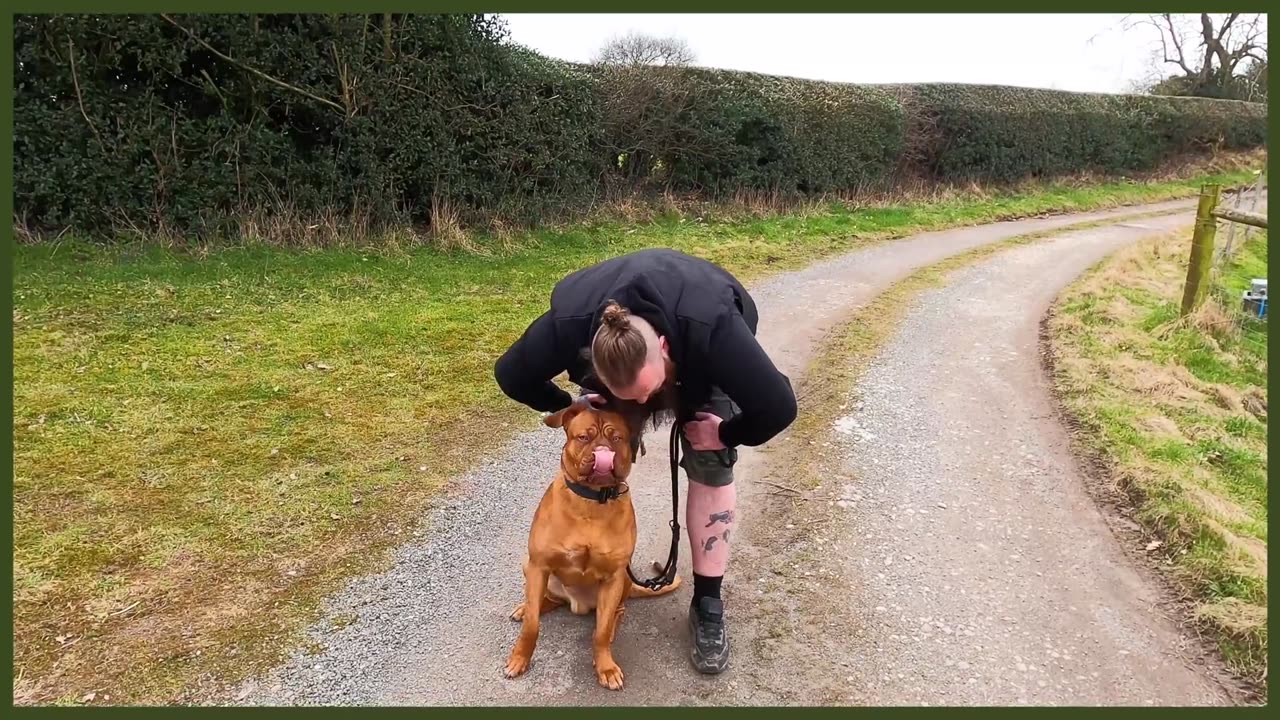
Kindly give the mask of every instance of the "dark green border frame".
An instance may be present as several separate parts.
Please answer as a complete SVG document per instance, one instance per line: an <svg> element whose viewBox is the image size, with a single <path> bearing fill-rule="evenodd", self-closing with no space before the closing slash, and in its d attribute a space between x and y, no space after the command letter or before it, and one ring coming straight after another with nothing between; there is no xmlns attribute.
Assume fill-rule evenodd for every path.
<svg viewBox="0 0 1280 720"><path fill-rule="evenodd" d="M612 4L606 9L592 0L488 0L440 0L428 3L401 2L361 6L360 11L527 13L660 13L887 13L1042 14L1053 13L1202 12L1211 4L1228 11L1266 12L1267 3L1252 0L1241 3L1133 0L1119 4L1100 0L1028 5L1017 0L985 0L958 7L943 0L884 0L858 5L830 0L789 0L783 4L764 0L643 0L628 7ZM353 9L353 3L336 0L233 2L151 2L136 0L69 0L41 2L18 0L0 18L0 68L7 91L0 112L0 130L7 139L13 137L13 16L18 13L105 12L337 12ZM1157 714L1161 717L1263 717L1266 707L1234 708L910 708L816 707L797 710L809 717L833 717L974 717L991 712L1046 717L1132 717ZM285 718L356 713L390 716L463 714L475 717L509 718L513 708L181 708L176 711L184 716L231 717L236 714ZM0 400L0 409L8 427L13 428L12 273L14 236L11 222L6 222L0 256L3 260L0 321L4 325L0 338L0 367L10 389ZM18 708L10 716L43 717L90 714L116 717L175 713L166 708ZM1 440L6 482L3 543L13 555L13 430ZM656 710L664 716L705 718L712 715L765 718L780 711L770 708L672 708ZM3 217L13 218L13 143L3 142L4 170L0 189ZM558 718L598 716L601 711L593 707L575 708L518 708L519 713ZM12 605L4 620L3 667L12 684L13 628ZM612 708L605 711L610 718L651 716L655 711L644 708ZM12 597L13 567L10 561L3 576L5 595ZM1269 135L1274 137L1276 121L1269 124ZM1274 174L1274 165L1268 157L1268 174ZM1269 651L1268 666L1274 663L1274 650ZM1269 438L1269 455L1275 449ZM1273 512L1268 498L1268 515Z"/></svg>
<svg viewBox="0 0 1280 720"><path fill-rule="evenodd" d="M473 12L496 13L755 13L930 13L999 14L1194 12L1206 11L1206 5L1218 5L1226 10L1264 12L1269 3L1258 0L1243 0L1236 2L1190 2L1186 0L1130 0L1122 3L1088 0L1073 3L1059 2L1047 7L1042 2L1031 6L1018 0L985 0L960 6L941 0L884 0L863 4L825 0L789 0L784 3L767 0L657 0L607 5L589 0L441 0L416 3L401 0L360 6L364 12L393 10L424 13ZM15 0L11 13L107 12L111 13L158 12L340 12L355 9L355 4L338 0L264 0L260 2L209 1L197 2L160 2L144 0L52 0L46 3L35 0Z"/></svg>

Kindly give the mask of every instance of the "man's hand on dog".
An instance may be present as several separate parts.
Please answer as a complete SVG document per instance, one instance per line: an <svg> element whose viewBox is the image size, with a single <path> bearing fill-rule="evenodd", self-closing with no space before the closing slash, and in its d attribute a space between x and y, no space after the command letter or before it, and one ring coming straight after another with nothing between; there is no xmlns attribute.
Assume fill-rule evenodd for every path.
<svg viewBox="0 0 1280 720"><path fill-rule="evenodd" d="M684 426L684 431L692 449L699 451L711 451L728 449L720 440L718 428L723 419L713 414L699 411L696 415L697 420L688 422Z"/></svg>
<svg viewBox="0 0 1280 720"><path fill-rule="evenodd" d="M585 404L589 407L601 407L607 404L607 399L602 395L594 393L586 393L575 400L576 403L581 403Z"/></svg>

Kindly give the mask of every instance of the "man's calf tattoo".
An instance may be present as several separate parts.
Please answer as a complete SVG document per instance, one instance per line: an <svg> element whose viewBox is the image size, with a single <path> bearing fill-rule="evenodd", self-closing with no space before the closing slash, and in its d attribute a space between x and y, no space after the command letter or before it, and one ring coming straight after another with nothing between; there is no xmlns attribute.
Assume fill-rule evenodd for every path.
<svg viewBox="0 0 1280 720"><path fill-rule="evenodd" d="M733 521L733 511L729 510L720 512L709 515L709 522L703 527L710 527L718 522L728 524Z"/></svg>

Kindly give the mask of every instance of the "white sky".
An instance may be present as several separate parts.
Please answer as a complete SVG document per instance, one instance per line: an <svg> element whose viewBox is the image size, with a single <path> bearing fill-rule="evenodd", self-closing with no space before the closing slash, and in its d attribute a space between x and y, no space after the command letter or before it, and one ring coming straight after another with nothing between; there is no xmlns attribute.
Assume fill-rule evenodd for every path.
<svg viewBox="0 0 1280 720"><path fill-rule="evenodd" d="M675 35L684 38L696 53L698 65L824 80L861 83L926 82L986 83L1098 92L1127 92L1131 83L1152 73L1151 55L1159 40L1150 27L1120 32L1124 15L1072 14L504 14L513 40L549 56L586 63L607 38L633 30L659 35Z"/></svg>

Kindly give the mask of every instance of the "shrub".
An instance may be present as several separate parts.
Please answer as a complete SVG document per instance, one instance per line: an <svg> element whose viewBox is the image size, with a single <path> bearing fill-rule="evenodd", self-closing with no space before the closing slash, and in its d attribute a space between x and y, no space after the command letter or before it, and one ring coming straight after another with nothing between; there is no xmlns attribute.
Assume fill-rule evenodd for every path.
<svg viewBox="0 0 1280 720"><path fill-rule="evenodd" d="M936 137L924 162L935 178L1011 181L1027 177L1059 175L1088 170L1116 173L1152 168L1170 156L1214 148L1239 149L1259 146L1266 142L1266 106L1228 101L1093 94L1006 87L951 85L923 85L902 91L914 97L904 100L925 116Z"/></svg>
<svg viewBox="0 0 1280 720"><path fill-rule="evenodd" d="M595 70L603 100L605 151L617 159L617 175L634 186L655 182L678 189L724 194L746 189L812 193L844 189L888 180L903 145L902 112L890 94L873 88L796 80L756 74L680 67L604 67Z"/></svg>
<svg viewBox="0 0 1280 720"><path fill-rule="evenodd" d="M1177 154L1265 145L1266 105L1196 98L1104 95L1004 87L949 85L861 86L701 68L569 64L507 43L501 21L480 15L241 15L45 15L15 17L15 211L31 230L72 230L102 238L123 228L196 236L234 236L244 216L267 213L300 223L317 217L354 219L371 228L431 223L433 208L448 212L449 225L495 217L529 223L586 205L602 190L629 193L665 188L722 197L744 190L793 195L850 192L890 185L908 175L933 181L978 180L1001 182L1087 171L1118 173L1149 169Z"/></svg>
<svg viewBox="0 0 1280 720"><path fill-rule="evenodd" d="M178 15L171 22L159 15L27 16L15 18L15 205L20 215L40 227L67 227L98 233L129 226L168 227L190 233L224 232L237 215L262 209L306 215L358 213L378 224L429 222L433 197L471 211L513 204L535 211L572 204L588 196L600 174L595 93L587 75L501 42L501 25L480 16L314 15Z"/></svg>

